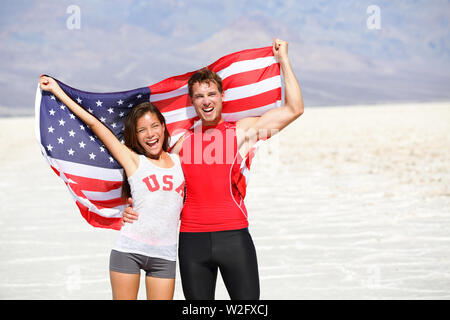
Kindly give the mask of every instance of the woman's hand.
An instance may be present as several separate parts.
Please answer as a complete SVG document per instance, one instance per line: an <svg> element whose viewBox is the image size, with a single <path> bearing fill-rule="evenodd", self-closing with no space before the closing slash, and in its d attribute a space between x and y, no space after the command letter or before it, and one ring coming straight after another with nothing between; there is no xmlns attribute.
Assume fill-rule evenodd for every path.
<svg viewBox="0 0 450 320"><path fill-rule="evenodd" d="M41 75L40 78L39 82L40 84L40 88L45 91L50 91L48 92L55 93L59 88L60 90L59 84L52 78L47 76Z"/></svg>

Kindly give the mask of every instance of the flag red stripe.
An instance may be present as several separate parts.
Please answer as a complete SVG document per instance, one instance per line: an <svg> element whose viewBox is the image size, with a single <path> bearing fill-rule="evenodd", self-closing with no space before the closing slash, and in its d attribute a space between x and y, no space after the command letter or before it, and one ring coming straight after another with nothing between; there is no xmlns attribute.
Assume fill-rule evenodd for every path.
<svg viewBox="0 0 450 320"><path fill-rule="evenodd" d="M80 202L76 201L76 203L79 209L81 214L88 223L95 227L106 228L117 230L120 230L122 226L122 218L109 218L103 217L91 211L86 207L82 204Z"/></svg>
<svg viewBox="0 0 450 320"><path fill-rule="evenodd" d="M281 99L281 88L277 88L272 90L271 90L257 95L225 102L223 104L223 113L231 113L243 111L261 107L268 105L277 101Z"/></svg>
<svg viewBox="0 0 450 320"><path fill-rule="evenodd" d="M255 59L274 55L273 54L272 47L264 47L262 48L252 49L248 49L234 53L228 55L221 58L207 67L214 72L217 72L229 66L233 63L240 61Z"/></svg>
<svg viewBox="0 0 450 320"><path fill-rule="evenodd" d="M197 115L196 117L171 123L167 124L166 125L169 132L173 137L174 134L174 130L175 132L175 134L180 132L184 130L189 130L193 125L199 118Z"/></svg>
<svg viewBox="0 0 450 320"><path fill-rule="evenodd" d="M60 176L60 172L55 168L52 166L50 166L52 170L56 173L56 175Z"/></svg>
<svg viewBox="0 0 450 320"><path fill-rule="evenodd" d="M72 180L83 190L88 191L105 192L117 189L122 186L122 181L112 181L102 180L90 178L74 175L68 173L64 173L67 178ZM73 185L73 183L70 184Z"/></svg>
<svg viewBox="0 0 450 320"><path fill-rule="evenodd" d="M185 74L168 78L158 83L149 86L152 95L156 94L165 93L175 90L181 87L186 84L189 79L196 71L192 71L194 72L189 72Z"/></svg>
<svg viewBox="0 0 450 320"><path fill-rule="evenodd" d="M121 199L123 198L115 198L107 200L95 200L89 199L84 193L84 187L77 184L71 183L66 183L66 184L75 194L78 198L82 198L87 200L99 210L104 209L111 209L120 206L124 205L126 203Z"/></svg>
<svg viewBox="0 0 450 320"><path fill-rule="evenodd" d="M105 192L117 189L122 186L122 181L111 181L95 179L74 175L64 172L65 177L75 182L80 188L80 190L90 191ZM50 166L55 173L60 177L60 172L54 167ZM71 186L76 185L70 182Z"/></svg>
<svg viewBox="0 0 450 320"><path fill-rule="evenodd" d="M252 84L256 83L260 81L274 77L280 75L280 67L278 63L274 63L268 67L239 73L228 77L223 80L223 88L229 89Z"/></svg>
<svg viewBox="0 0 450 320"><path fill-rule="evenodd" d="M127 203L121 198L113 198L115 199L103 200L88 200L93 204L99 209L113 208L124 205Z"/></svg>
<svg viewBox="0 0 450 320"><path fill-rule="evenodd" d="M151 102L162 112L166 112L184 108L191 105L191 102L188 94L183 94L185 95L182 95L166 99L154 102Z"/></svg>

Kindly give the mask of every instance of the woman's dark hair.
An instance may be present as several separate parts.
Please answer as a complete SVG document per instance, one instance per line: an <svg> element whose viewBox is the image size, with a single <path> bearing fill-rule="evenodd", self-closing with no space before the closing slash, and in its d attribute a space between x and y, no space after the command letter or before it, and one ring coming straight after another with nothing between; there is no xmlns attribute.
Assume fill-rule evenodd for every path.
<svg viewBox="0 0 450 320"><path fill-rule="evenodd" d="M170 135L167 128L164 116L161 113L158 108L149 102L144 102L135 106L128 114L124 122L124 137L125 145L132 150L138 154L145 155L145 151L143 147L139 144L137 137L137 128L136 128L138 119L139 119L147 113L151 113L157 116L157 117L160 122L164 127L164 139L162 147L163 151L168 151L169 147ZM127 197L131 197L131 192L130 188L125 171L123 172L122 199L126 201Z"/></svg>

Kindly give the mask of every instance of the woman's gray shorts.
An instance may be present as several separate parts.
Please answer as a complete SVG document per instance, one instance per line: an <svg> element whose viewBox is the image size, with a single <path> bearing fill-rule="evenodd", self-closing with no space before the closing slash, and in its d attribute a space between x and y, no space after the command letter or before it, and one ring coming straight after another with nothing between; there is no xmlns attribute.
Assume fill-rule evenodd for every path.
<svg viewBox="0 0 450 320"><path fill-rule="evenodd" d="M174 261L142 255L141 254L129 253L112 250L110 257L110 270L113 271L130 274L140 274L140 269L142 269L146 272L146 276L161 278L175 278L176 268L176 262Z"/></svg>

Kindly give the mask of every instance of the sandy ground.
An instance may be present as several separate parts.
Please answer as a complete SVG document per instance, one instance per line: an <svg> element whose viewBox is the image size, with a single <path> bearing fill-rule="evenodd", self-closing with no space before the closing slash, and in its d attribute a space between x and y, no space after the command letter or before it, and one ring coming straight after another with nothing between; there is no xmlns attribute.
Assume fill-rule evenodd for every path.
<svg viewBox="0 0 450 320"><path fill-rule="evenodd" d="M450 299L450 103L424 103L420 104L307 108L305 114L259 150L254 162L246 203L249 212L250 228L258 254L262 299ZM0 299L111 299L108 268L110 249L117 231L92 228L83 220L63 183L50 169L41 155L34 134L34 118L10 118L0 120L0 201L1 205L0 228ZM228 299L228 295L219 275L216 299ZM178 273L174 299L184 299ZM145 299L143 276L140 299Z"/></svg>

